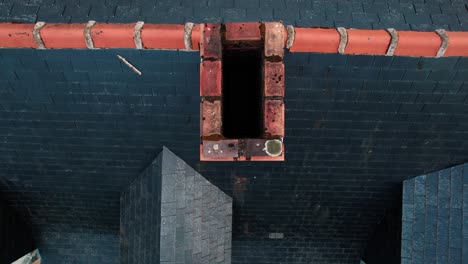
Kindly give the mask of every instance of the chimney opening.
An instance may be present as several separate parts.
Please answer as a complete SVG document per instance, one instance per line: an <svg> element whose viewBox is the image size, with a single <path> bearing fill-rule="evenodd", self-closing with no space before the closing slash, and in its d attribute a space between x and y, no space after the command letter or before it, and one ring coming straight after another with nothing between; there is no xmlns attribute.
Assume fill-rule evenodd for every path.
<svg viewBox="0 0 468 264"><path fill-rule="evenodd" d="M233 49L225 49L223 52L223 67L222 71L223 77L223 94L222 103L223 111L222 120L223 126L222 133L227 138L261 138L263 131L263 117L262 96L263 92L262 81L262 49L257 48L243 50Z"/></svg>

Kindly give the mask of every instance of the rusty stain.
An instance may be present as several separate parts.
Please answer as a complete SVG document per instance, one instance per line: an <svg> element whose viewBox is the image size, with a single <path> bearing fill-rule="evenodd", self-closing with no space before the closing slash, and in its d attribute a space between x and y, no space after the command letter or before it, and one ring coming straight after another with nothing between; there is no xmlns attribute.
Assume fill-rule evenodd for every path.
<svg viewBox="0 0 468 264"><path fill-rule="evenodd" d="M249 182L248 178L236 175L234 175L233 178L233 197L239 202L241 206L244 204L244 192L246 191L248 182Z"/></svg>
<svg viewBox="0 0 468 264"><path fill-rule="evenodd" d="M313 128L316 129L323 128L324 126L322 122L324 121L323 119L319 119L315 121L313 125Z"/></svg>
<svg viewBox="0 0 468 264"><path fill-rule="evenodd" d="M229 140L211 141L207 141L205 140L202 142L203 146L203 156L207 158L237 158L239 154L238 153L238 140Z"/></svg>

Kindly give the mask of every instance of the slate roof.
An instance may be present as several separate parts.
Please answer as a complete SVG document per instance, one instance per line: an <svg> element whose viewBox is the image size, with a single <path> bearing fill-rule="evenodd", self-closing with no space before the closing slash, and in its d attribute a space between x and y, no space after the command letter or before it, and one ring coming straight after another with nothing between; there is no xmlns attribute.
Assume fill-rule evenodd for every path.
<svg viewBox="0 0 468 264"><path fill-rule="evenodd" d="M464 263L468 262L468 163L424 175L405 181L403 185L402 232L401 263Z"/></svg>
<svg viewBox="0 0 468 264"><path fill-rule="evenodd" d="M440 59L285 53L286 76L286 162L214 163L199 162L199 54L173 51L103 50L24 50L0 49L0 176L2 188L13 205L32 221L38 244L56 249L57 254L70 254L71 248L92 240L107 257L118 253L119 194L155 157L165 145L234 199L233 240L233 263L356 263L365 247L370 234L401 187L402 180L464 162L468 159L468 58L444 58ZM92 1L66 1L52 5L52 1L4 1L0 4L0 16L3 21L85 22L90 19L113 22L133 22L139 19L155 23L180 23L186 21L278 20L299 25L337 25L342 23L347 27L374 28L392 26L398 29L439 28L467 30L466 2L458 1L404 2L390 1L382 8L382 2L327 1L323 2L290 1L265 1L267 7L257 8L257 1L157 1L157 8L144 8L145 1L105 1L101 9ZM118 61L115 54L120 54L142 71L140 77ZM268 240L269 232L284 232L284 240ZM73 239L69 245L63 237L68 231ZM439 20L448 24L440 25L436 17L453 18Z"/></svg>

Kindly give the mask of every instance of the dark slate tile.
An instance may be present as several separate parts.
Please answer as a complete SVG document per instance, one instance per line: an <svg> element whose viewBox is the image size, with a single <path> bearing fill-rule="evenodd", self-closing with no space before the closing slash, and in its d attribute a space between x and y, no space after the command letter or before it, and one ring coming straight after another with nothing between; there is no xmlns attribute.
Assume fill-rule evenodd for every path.
<svg viewBox="0 0 468 264"><path fill-rule="evenodd" d="M71 61L67 60L46 60L45 62L47 66L47 68L51 71L57 72L60 71L73 71L73 67L72 66Z"/></svg>
<svg viewBox="0 0 468 264"><path fill-rule="evenodd" d="M414 178L412 179L410 179L403 182L403 204L411 204L415 201L413 201L414 193L414 186L415 182Z"/></svg>
<svg viewBox="0 0 468 264"><path fill-rule="evenodd" d="M221 16L225 22L240 22L245 21L246 15L246 9L240 8L222 8L221 11Z"/></svg>
<svg viewBox="0 0 468 264"><path fill-rule="evenodd" d="M461 70L468 68L468 58L466 57L459 57L457 62L455 66L455 69L463 69Z"/></svg>
<svg viewBox="0 0 468 264"><path fill-rule="evenodd" d="M234 5L236 8L240 8L244 9L247 8L258 9L260 5L260 0L235 0Z"/></svg>
<svg viewBox="0 0 468 264"><path fill-rule="evenodd" d="M437 173L431 173L427 175L426 180L426 204L432 206L437 206L438 185L438 177Z"/></svg>
<svg viewBox="0 0 468 264"><path fill-rule="evenodd" d="M83 4L85 5L72 6L74 5L66 5L63 14L63 16L67 17L71 17L70 22L75 23L84 23L92 19L88 17L90 10L90 5ZM96 21L100 22L100 19Z"/></svg>
<svg viewBox="0 0 468 264"><path fill-rule="evenodd" d="M415 241L419 239L420 239L423 239L416 243L420 243L421 244L417 247L420 248L417 250L422 250L424 238L425 228L426 230L425 219L425 209L421 209L422 212L420 213L415 214L413 225L413 240ZM418 233L422 233L423 234L422 238L420 235L418 239L416 236L417 232ZM415 210L419 207L415 206ZM415 250L417 249L415 248L414 248Z"/></svg>
<svg viewBox="0 0 468 264"><path fill-rule="evenodd" d="M441 12L440 6L435 2L434 3L430 2L432 3L426 2L428 3L415 3L414 6L416 13L435 14L440 14Z"/></svg>
<svg viewBox="0 0 468 264"><path fill-rule="evenodd" d="M394 57L391 66L392 68L396 68L413 69L423 69L424 65L420 63L421 59L422 58L414 57L400 57L396 56L398 57Z"/></svg>
<svg viewBox="0 0 468 264"><path fill-rule="evenodd" d="M436 245L435 243L426 243L425 247L424 256L424 263L430 264L429 263L433 264L437 264ZM434 240L433 240L434 242L436 241Z"/></svg>
<svg viewBox="0 0 468 264"><path fill-rule="evenodd" d="M65 5L57 4L50 5L46 5L42 4L37 14L37 20L40 21L45 21L48 23L68 23L72 17L68 16L64 16L63 14L65 9Z"/></svg>
<svg viewBox="0 0 468 264"><path fill-rule="evenodd" d="M39 6L35 5L24 5L20 3L15 3L12 8L10 12L10 20L13 22L31 23L36 22L37 15L38 9L39 11Z"/></svg>
<svg viewBox="0 0 468 264"><path fill-rule="evenodd" d="M436 93L447 93L451 95L456 95L459 90L463 84L462 82L438 82L433 92Z"/></svg>
<svg viewBox="0 0 468 264"><path fill-rule="evenodd" d="M453 79L455 81L464 81L464 82L468 81L468 70L461 70L457 71Z"/></svg>
<svg viewBox="0 0 468 264"><path fill-rule="evenodd" d="M194 20L194 8L190 7L183 7L179 6L165 7L160 7L154 8L152 13L148 13L142 10L141 18L147 23L151 23L182 24L186 21L195 22L201 22L197 16L198 20ZM207 8L200 8L203 9Z"/></svg>
<svg viewBox="0 0 468 264"><path fill-rule="evenodd" d="M383 23L390 23L396 25L401 24L405 24L405 19L403 15L404 14L393 12L388 13L384 12L380 13L380 12L378 13L379 17L379 21Z"/></svg>
<svg viewBox="0 0 468 264"><path fill-rule="evenodd" d="M412 257L412 240L408 240L404 239L401 242L401 254L402 258L407 258L411 259Z"/></svg>
<svg viewBox="0 0 468 264"><path fill-rule="evenodd" d="M371 67L374 61L375 56L361 55L349 55L347 59L347 65L353 67Z"/></svg>
<svg viewBox="0 0 468 264"><path fill-rule="evenodd" d="M445 57L441 58L421 58L420 60L420 66L426 69L439 70L450 70L454 69L455 66L459 60L459 58L457 57Z"/></svg>
<svg viewBox="0 0 468 264"><path fill-rule="evenodd" d="M125 6L118 6L115 10L115 15L109 18L109 22L118 23L128 23L137 21L141 20L140 13L141 15L140 9L139 7Z"/></svg>
<svg viewBox="0 0 468 264"><path fill-rule="evenodd" d="M190 16L186 18L187 21L194 22L221 22L222 18L220 14L220 9L216 9L202 8L195 7L193 11L194 15L190 17Z"/></svg>
<svg viewBox="0 0 468 264"><path fill-rule="evenodd" d="M426 246L428 243L435 242L437 239L437 207L433 206L429 206L426 210L425 227L425 232Z"/></svg>
<svg viewBox="0 0 468 264"><path fill-rule="evenodd" d="M425 250L424 249L424 241L425 237L424 232L414 232L413 235L413 254L416 254L416 252ZM413 229L414 231L414 226ZM414 258L414 255L413 256Z"/></svg>
<svg viewBox="0 0 468 264"><path fill-rule="evenodd" d="M440 5L440 7L442 11L443 14L459 14L460 12L460 10L466 10L466 2L465 4L461 3L453 3L451 4L444 4Z"/></svg>
<svg viewBox="0 0 468 264"><path fill-rule="evenodd" d="M310 54L309 60L309 64L314 64L334 66L344 66L346 65L347 57L349 56L345 56L338 54Z"/></svg>
<svg viewBox="0 0 468 264"><path fill-rule="evenodd" d="M260 6L260 8L267 8L282 9L286 8L286 1L282 0L263 0L259 2Z"/></svg>
<svg viewBox="0 0 468 264"><path fill-rule="evenodd" d="M424 253L423 251L419 251L415 250L414 252L413 250L413 263L416 264L425 264L424 259Z"/></svg>
<svg viewBox="0 0 468 264"><path fill-rule="evenodd" d="M89 13L90 20L91 19L97 21L109 21L109 18L113 17L115 13L116 9L109 6L104 3L93 3L90 8Z"/></svg>
<svg viewBox="0 0 468 264"><path fill-rule="evenodd" d="M334 23L335 25L340 24L344 24L348 23L351 24L352 22L352 17L351 12L330 12L330 11L326 13L326 20Z"/></svg>
<svg viewBox="0 0 468 264"><path fill-rule="evenodd" d="M403 221L402 224L402 240L412 240L413 236L412 222Z"/></svg>
<svg viewBox="0 0 468 264"><path fill-rule="evenodd" d="M450 249L460 249L462 248L462 229L455 226L450 225L449 232L449 243ZM451 217L451 223L454 222L456 222L453 224L458 224L456 220L453 220ZM461 256L461 249L460 252L457 251L457 255L460 254L460 258ZM450 253L451 256L452 254L452 252L448 252Z"/></svg>
<svg viewBox="0 0 468 264"><path fill-rule="evenodd" d="M449 193L450 187L450 169L446 169L439 172L439 197L446 197L446 198L450 197Z"/></svg>
<svg viewBox="0 0 468 264"><path fill-rule="evenodd" d="M221 1L213 0L208 0L208 7L219 8L230 8L234 7L234 0L225 0Z"/></svg>
<svg viewBox="0 0 468 264"><path fill-rule="evenodd" d="M422 196L426 195L426 175L422 175L415 178L415 196Z"/></svg>
<svg viewBox="0 0 468 264"><path fill-rule="evenodd" d="M462 207L463 182L462 175L463 171L461 166L457 166L451 168L450 199L450 207L453 208L461 209Z"/></svg>
<svg viewBox="0 0 468 264"><path fill-rule="evenodd" d="M283 21L284 24L289 25L295 25L295 21L299 19L300 19L299 9L291 8L288 8L284 9L273 9L273 15L275 20L279 20Z"/></svg>
<svg viewBox="0 0 468 264"><path fill-rule="evenodd" d="M449 258L451 263L462 263L462 250L459 248L450 248L449 251Z"/></svg>
<svg viewBox="0 0 468 264"><path fill-rule="evenodd" d="M347 1L343 2L338 2L338 11L343 12L348 12L363 13L364 11L363 7L363 3L360 1ZM320 2L321 1L317 2L320 3Z"/></svg>
<svg viewBox="0 0 468 264"><path fill-rule="evenodd" d="M431 96L423 97L422 93L423 94L426 95L430 95L433 93L436 84L434 82L426 81L417 81L411 83L411 87L410 90L412 93L415 92L419 93L420 96L421 94L421 100L423 101L427 100L429 102L438 102L438 97L440 100L440 94L433 94L436 96Z"/></svg>
<svg viewBox="0 0 468 264"><path fill-rule="evenodd" d="M388 3L390 11L391 12L397 12L405 14L414 14L415 12L414 5L413 7L413 2L404 2L392 1Z"/></svg>
<svg viewBox="0 0 468 264"><path fill-rule="evenodd" d="M301 27L331 27L335 26L334 21L328 20L323 16L318 15L318 16L311 18L297 19L295 23L296 26Z"/></svg>
<svg viewBox="0 0 468 264"><path fill-rule="evenodd" d="M451 70L432 70L429 75L427 79L429 80L438 81L450 81L452 80L454 76L454 72Z"/></svg>
<svg viewBox="0 0 468 264"><path fill-rule="evenodd" d="M303 0L289 0L291 1L286 1L286 4L287 8L294 8L307 9L311 7L311 1Z"/></svg>
<svg viewBox="0 0 468 264"><path fill-rule="evenodd" d="M352 18L354 23L370 23L379 22L379 17L377 13L352 13Z"/></svg>
<svg viewBox="0 0 468 264"><path fill-rule="evenodd" d="M457 93L461 95L463 95L468 94L468 82L467 82L463 84L459 89Z"/></svg>
<svg viewBox="0 0 468 264"><path fill-rule="evenodd" d="M274 10L271 8L247 8L246 11L246 18L245 16L246 21L264 21L262 22L274 21Z"/></svg>
<svg viewBox="0 0 468 264"><path fill-rule="evenodd" d="M450 209L450 228L460 228L461 230L463 223L463 213L461 209Z"/></svg>
<svg viewBox="0 0 468 264"><path fill-rule="evenodd" d="M459 22L458 18L456 14L431 14L431 17L434 24L458 24Z"/></svg>
<svg viewBox="0 0 468 264"><path fill-rule="evenodd" d="M429 71L417 70L406 70L406 71L402 79L405 80L413 80L422 81L426 80L429 74Z"/></svg>

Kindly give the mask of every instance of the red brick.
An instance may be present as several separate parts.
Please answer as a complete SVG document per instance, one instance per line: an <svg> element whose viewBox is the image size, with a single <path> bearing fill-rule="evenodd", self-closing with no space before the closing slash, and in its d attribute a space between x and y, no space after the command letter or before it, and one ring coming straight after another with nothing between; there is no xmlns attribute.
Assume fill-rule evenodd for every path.
<svg viewBox="0 0 468 264"><path fill-rule="evenodd" d="M46 24L40 31L42 39L46 48L54 49L55 48L87 48L84 36L84 32L85 24Z"/></svg>
<svg viewBox="0 0 468 264"><path fill-rule="evenodd" d="M447 33L449 37L449 45L444 55L445 56L468 56L468 32L447 32Z"/></svg>
<svg viewBox="0 0 468 264"><path fill-rule="evenodd" d="M284 66L283 62L273 62L265 61L264 66L264 82L265 87L264 92L264 96L268 97L269 96L284 96Z"/></svg>
<svg viewBox="0 0 468 264"><path fill-rule="evenodd" d="M348 36L348 40L347 45L345 49L345 54L357 54L380 55L385 55L389 46L391 39L390 34L385 30L368 30L348 29L347 32Z"/></svg>
<svg viewBox="0 0 468 264"><path fill-rule="evenodd" d="M7 48L37 48L37 45L34 39L32 32L33 32L34 24L26 24L4 23L0 23L0 47Z"/></svg>
<svg viewBox="0 0 468 264"><path fill-rule="evenodd" d="M210 136L217 136L221 135L222 122L221 109L221 101L217 100L212 102L205 100L201 101L201 136L205 137Z"/></svg>
<svg viewBox="0 0 468 264"><path fill-rule="evenodd" d="M225 24L226 32L226 40L229 41L261 41L260 23L252 22L248 22L250 23L227 23Z"/></svg>
<svg viewBox="0 0 468 264"><path fill-rule="evenodd" d="M282 100L265 100L264 107L264 118L265 132L267 136L275 136L284 137L284 104Z"/></svg>
<svg viewBox="0 0 468 264"><path fill-rule="evenodd" d="M284 54L284 32L283 28L284 28L282 24L277 22L265 22L265 56L267 57L278 56L283 58Z"/></svg>
<svg viewBox="0 0 468 264"><path fill-rule="evenodd" d="M200 96L221 96L222 74L222 62L218 60L219 61L206 61L206 60L201 63L200 72Z"/></svg>
<svg viewBox="0 0 468 264"><path fill-rule="evenodd" d="M398 31L399 38L398 43L394 55L397 56L436 56L439 49L442 43L442 41L438 34L434 32L428 32L406 31Z"/></svg>
<svg viewBox="0 0 468 264"><path fill-rule="evenodd" d="M91 30L91 34L95 49L96 48L136 48L134 40L134 30L135 24L109 24L97 23Z"/></svg>
<svg viewBox="0 0 468 264"><path fill-rule="evenodd" d="M303 28L295 27L295 39L293 44L289 51L294 52L309 52L332 53L338 53L338 49L340 41L340 36L339 32L335 29L309 28Z"/></svg>
<svg viewBox="0 0 468 264"><path fill-rule="evenodd" d="M201 35L202 35L200 43L200 56L203 58L220 59L222 56L222 48L221 35L220 28L221 30L221 25L217 23L208 23L206 24L202 24L201 29Z"/></svg>
<svg viewBox="0 0 468 264"><path fill-rule="evenodd" d="M184 25L158 24L145 24L141 31L141 36L143 45L145 49L185 49L184 34Z"/></svg>

